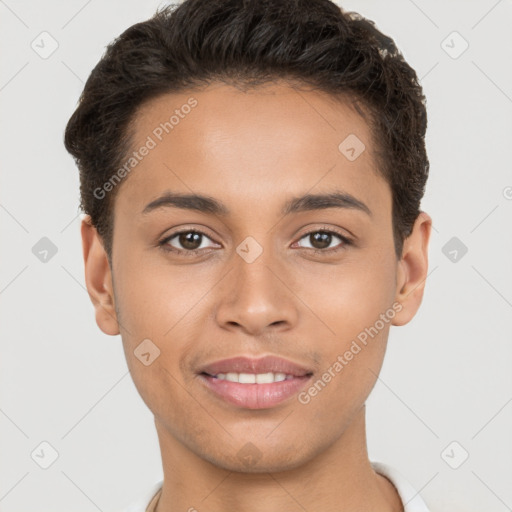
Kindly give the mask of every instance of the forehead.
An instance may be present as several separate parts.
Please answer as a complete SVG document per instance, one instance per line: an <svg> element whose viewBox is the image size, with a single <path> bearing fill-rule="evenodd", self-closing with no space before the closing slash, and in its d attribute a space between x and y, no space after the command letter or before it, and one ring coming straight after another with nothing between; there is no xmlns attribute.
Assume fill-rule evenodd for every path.
<svg viewBox="0 0 512 512"><path fill-rule="evenodd" d="M283 195L298 195L310 190L344 189L351 194L366 199L365 203L381 203L382 207L389 206L388 187L376 170L369 126L349 101L341 101L325 93L303 89L297 90L286 84L273 84L246 90L223 84L213 84L208 87L163 95L148 102L139 109L132 126L134 133L133 150L143 153L131 170L117 201L124 207L141 211L147 203L165 191L208 193L240 207L249 207L253 198L260 207L262 198L281 200Z"/></svg>

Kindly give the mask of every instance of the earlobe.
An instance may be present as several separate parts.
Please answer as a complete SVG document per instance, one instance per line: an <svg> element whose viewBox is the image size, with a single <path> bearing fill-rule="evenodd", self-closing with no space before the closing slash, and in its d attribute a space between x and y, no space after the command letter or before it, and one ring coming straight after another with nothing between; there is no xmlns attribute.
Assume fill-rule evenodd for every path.
<svg viewBox="0 0 512 512"><path fill-rule="evenodd" d="M116 335L120 333L115 308L111 271L107 255L104 249L101 238L96 229L91 222L90 216L87 215L82 221L81 226L81 230L86 286L91 300L95 309L96 322L98 326L105 334L112 335Z"/></svg>
<svg viewBox="0 0 512 512"><path fill-rule="evenodd" d="M394 318L392 324L398 326L407 324L414 316L419 308L422 301L428 270L428 249L432 223L431 217L424 212L420 212L414 224L412 232L404 242L402 257L398 264L395 302L401 303L401 308Z"/></svg>

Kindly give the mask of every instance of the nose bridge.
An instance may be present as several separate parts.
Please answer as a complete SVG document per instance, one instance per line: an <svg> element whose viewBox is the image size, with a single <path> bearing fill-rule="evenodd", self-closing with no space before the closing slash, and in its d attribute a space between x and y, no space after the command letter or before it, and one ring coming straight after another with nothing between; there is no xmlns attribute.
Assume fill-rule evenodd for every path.
<svg viewBox="0 0 512 512"><path fill-rule="evenodd" d="M237 325L253 335L272 325L289 326L295 322L298 317L292 294L281 280L286 281L286 277L278 270L282 268L269 237L265 238L263 243L258 242L254 237L248 236L237 247L232 259L232 271L227 275L228 281L222 289L222 293L217 306L217 321L224 327ZM264 238L262 234L260 241Z"/></svg>
<svg viewBox="0 0 512 512"><path fill-rule="evenodd" d="M276 294L276 289L280 283L276 282L275 274L270 269L277 266L275 255L270 246L270 242L266 241L265 248L261 245L252 237L247 237L236 249L237 254L234 258L234 276L236 280L235 287L241 291L237 294L240 301L251 297L251 301L260 301L264 299L267 301L271 293Z"/></svg>

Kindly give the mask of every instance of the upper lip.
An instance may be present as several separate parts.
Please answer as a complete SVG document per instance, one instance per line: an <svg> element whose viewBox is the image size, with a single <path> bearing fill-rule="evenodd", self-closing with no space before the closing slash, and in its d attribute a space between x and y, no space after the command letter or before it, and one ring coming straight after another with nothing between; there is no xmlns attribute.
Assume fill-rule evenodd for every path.
<svg viewBox="0 0 512 512"><path fill-rule="evenodd" d="M251 373L255 374L266 373L282 373L299 377L311 374L313 372L304 366L295 363L289 360L279 357L269 355L258 358L252 358L244 356L240 356L227 359L219 360L204 366L200 369L199 373L206 373L212 377L220 373Z"/></svg>

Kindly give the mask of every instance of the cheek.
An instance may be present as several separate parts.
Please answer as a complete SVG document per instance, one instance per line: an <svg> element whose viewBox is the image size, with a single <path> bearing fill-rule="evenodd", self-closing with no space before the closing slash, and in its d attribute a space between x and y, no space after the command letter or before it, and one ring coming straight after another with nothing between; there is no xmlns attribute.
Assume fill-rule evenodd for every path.
<svg viewBox="0 0 512 512"><path fill-rule="evenodd" d="M317 424L330 425L335 432L345 426L366 401L375 384L383 363L390 324L379 318L373 319L378 308L373 308L371 313L346 314L340 315L337 323L334 327L338 335L336 339L323 344L324 350L321 367L310 387L305 389L299 397L299 403L309 411L310 416Z"/></svg>
<svg viewBox="0 0 512 512"><path fill-rule="evenodd" d="M374 385L383 362L390 325L395 313L393 308L395 267L393 258L381 259L370 264L360 261L354 264L330 268L329 279L318 280L319 275L300 291L308 304L314 304L314 311L322 322L313 321L322 328L316 329L315 342L323 348L322 367L317 379L311 388L306 389L301 403L310 404L325 421L338 423L347 417L347 411L355 411L363 404ZM333 408L327 404L337 404Z"/></svg>
<svg viewBox="0 0 512 512"><path fill-rule="evenodd" d="M317 336L325 337L326 348L333 345L326 342L328 338L342 347L348 342L356 337L367 328L373 326L380 316L392 307L395 294L396 265L392 258L382 258L366 262L364 257L358 258L354 257L339 265L334 265L313 273L303 272L301 280L297 282L297 295L301 297L315 315L314 321L318 324Z"/></svg>
<svg viewBox="0 0 512 512"><path fill-rule="evenodd" d="M164 265L157 266L133 264L127 258L117 267L115 286L115 298L124 352L133 380L142 398L151 410L159 410L160 404L171 396L175 396L180 387L176 380L183 380L178 364L180 359L185 357L193 347L188 340L195 339L194 333L199 333L203 324L197 317L202 314L201 298L212 285L200 279L193 279L183 271L172 270Z"/></svg>
<svg viewBox="0 0 512 512"><path fill-rule="evenodd" d="M120 329L127 339L135 337L145 337L157 340L163 343L175 334L175 326L183 319L187 320L187 312L191 312L198 303L208 284L203 282L196 276L192 277L193 272L180 267L172 268L164 264L152 265L142 261L132 262L125 260L118 268L119 282L115 287L117 307L120 313L122 325Z"/></svg>

